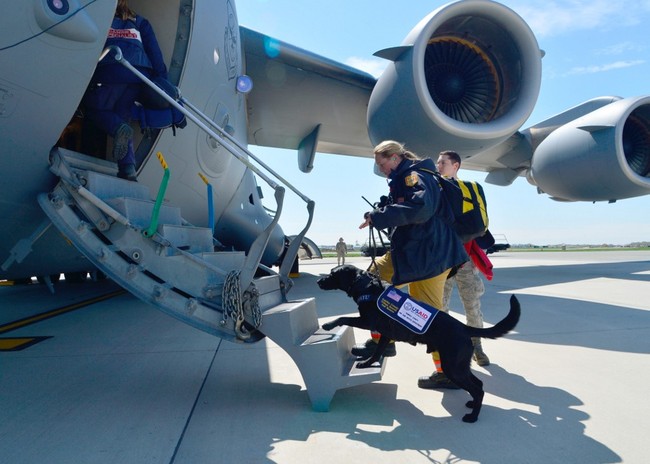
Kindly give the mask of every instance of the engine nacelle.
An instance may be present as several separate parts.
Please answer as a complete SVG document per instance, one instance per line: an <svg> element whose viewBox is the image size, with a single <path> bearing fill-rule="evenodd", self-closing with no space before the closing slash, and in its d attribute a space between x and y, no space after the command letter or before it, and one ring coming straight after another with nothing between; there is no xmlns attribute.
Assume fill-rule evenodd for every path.
<svg viewBox="0 0 650 464"><path fill-rule="evenodd" d="M568 201L610 201L650 194L650 97L646 96L619 100L574 120L553 131L535 150L528 178L544 192L556 199Z"/></svg>
<svg viewBox="0 0 650 464"><path fill-rule="evenodd" d="M398 140L420 155L436 156L441 150L453 149L466 157L498 144L516 132L532 113L540 89L542 53L534 35L523 19L510 9L500 4L483 0L466 0L440 7L422 20L408 35L401 46L377 52L376 55L392 61L377 82L369 101L368 122L370 139L375 144L387 139Z"/></svg>

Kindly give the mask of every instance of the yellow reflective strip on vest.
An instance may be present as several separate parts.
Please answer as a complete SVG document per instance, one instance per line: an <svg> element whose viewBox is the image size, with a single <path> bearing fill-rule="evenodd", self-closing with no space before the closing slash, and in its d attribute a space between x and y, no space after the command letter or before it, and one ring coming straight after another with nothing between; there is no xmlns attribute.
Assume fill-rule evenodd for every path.
<svg viewBox="0 0 650 464"><path fill-rule="evenodd" d="M487 210L482 197L479 193L478 187L476 183L472 182L473 189L476 195L477 200L478 200L481 213L486 229L488 228L489 218L488 220Z"/></svg>
<svg viewBox="0 0 650 464"><path fill-rule="evenodd" d="M474 206L472 200L472 196L468 188L462 180L456 180L461 190L463 198L463 213L473 210Z"/></svg>

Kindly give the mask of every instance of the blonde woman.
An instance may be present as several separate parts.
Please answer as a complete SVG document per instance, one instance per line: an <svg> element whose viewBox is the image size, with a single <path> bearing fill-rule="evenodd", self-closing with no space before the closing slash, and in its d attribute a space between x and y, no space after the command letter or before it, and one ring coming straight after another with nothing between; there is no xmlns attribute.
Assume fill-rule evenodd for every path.
<svg viewBox="0 0 650 464"><path fill-rule="evenodd" d="M438 309L443 308L443 294L446 278L451 268L466 261L468 257L461 241L449 224L453 218L446 202L441 201L441 191L432 173L437 170L432 159L420 159L398 142L390 140L381 143L374 148L374 156L377 167L388 179L389 191L388 204L365 214L361 229L371 225L379 229L392 230L390 252L376 260L377 269L382 279L397 286L408 284L411 296ZM434 352L438 388L458 388L444 376L444 361ZM353 355L363 356L374 351L373 340L378 342L379 334L373 334L372 338L363 345L353 348ZM386 351L387 355L396 355L393 342Z"/></svg>

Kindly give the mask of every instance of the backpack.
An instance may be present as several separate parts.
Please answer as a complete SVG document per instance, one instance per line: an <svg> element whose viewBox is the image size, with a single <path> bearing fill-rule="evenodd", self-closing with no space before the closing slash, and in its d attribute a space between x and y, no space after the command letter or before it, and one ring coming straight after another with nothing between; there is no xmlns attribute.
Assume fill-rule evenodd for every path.
<svg viewBox="0 0 650 464"><path fill-rule="evenodd" d="M136 102L132 107L131 112L132 117L139 121L142 132L143 134L155 129L164 129L172 126L174 136L176 134L176 128L183 129L187 124L185 115L179 110L171 105L167 108L163 109L154 109L148 108Z"/></svg>
<svg viewBox="0 0 650 464"><path fill-rule="evenodd" d="M438 172L427 170L422 170L433 175L453 216L453 221L447 220L464 244L485 234L488 228L489 222L487 211L487 204L482 186L478 183L473 181L463 181L445 177Z"/></svg>

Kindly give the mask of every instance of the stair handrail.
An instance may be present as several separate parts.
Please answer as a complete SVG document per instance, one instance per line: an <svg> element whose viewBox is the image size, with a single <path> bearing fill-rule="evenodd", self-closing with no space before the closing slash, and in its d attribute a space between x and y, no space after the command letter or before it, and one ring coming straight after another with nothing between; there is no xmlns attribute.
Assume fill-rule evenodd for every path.
<svg viewBox="0 0 650 464"><path fill-rule="evenodd" d="M313 220L315 202L301 192L288 181L275 171L258 157L253 154L236 139L215 122L202 112L194 105L183 97L179 97L179 101L203 118L205 122L220 132L220 134L255 161L261 166L268 171L279 181L291 190L305 202L308 214L308 218L304 228L292 239L284 254L280 268L279 275L284 285L284 288L288 290L291 286L288 276L290 271L297 256L303 239L310 227ZM275 212L274 217L280 215L282 208L279 204L279 209ZM273 223L279 222L274 220Z"/></svg>
<svg viewBox="0 0 650 464"><path fill-rule="evenodd" d="M111 50L115 52L115 61L121 64L131 71L141 80L172 106L181 112L201 129L219 142L236 158L248 168L267 182L274 190L278 184L270 178L242 156L228 144L224 142L223 138L218 135L197 118L194 114L189 111L161 89L151 80L137 69L127 60L123 56L121 49L117 46L112 45L104 49L99 59L100 62ZM243 150L248 155L254 158L248 150Z"/></svg>
<svg viewBox="0 0 650 464"><path fill-rule="evenodd" d="M299 234L295 236L284 255L283 262L293 263L297 256L300 244L312 222L315 203L252 153L216 123L179 94L178 99L223 136L219 135L185 107L158 87L155 83L142 73L124 58L121 50L118 46L112 45L105 48L99 58L99 62L112 51L115 61L126 67L144 83L211 137L218 141L226 150L267 183L275 192L276 201L280 201L276 214L271 223L250 247L244 266L246 279L241 279L242 293L251 283L256 269L259 265L273 228L278 223L284 197L284 188L268 176L234 149L231 143L269 172L279 181L294 192L306 203L309 217L306 226ZM291 265L282 265L281 269L280 278L288 289L288 273ZM255 249L256 253L251 252Z"/></svg>
<svg viewBox="0 0 650 464"><path fill-rule="evenodd" d="M275 171L258 157L251 152L220 126L203 113L194 105L183 97L181 95L178 100L204 119L206 123L210 125L221 133L222 136L235 145L242 151L244 152L257 163L273 175L281 183L291 190L302 199L305 203L309 203L311 200L288 181Z"/></svg>

